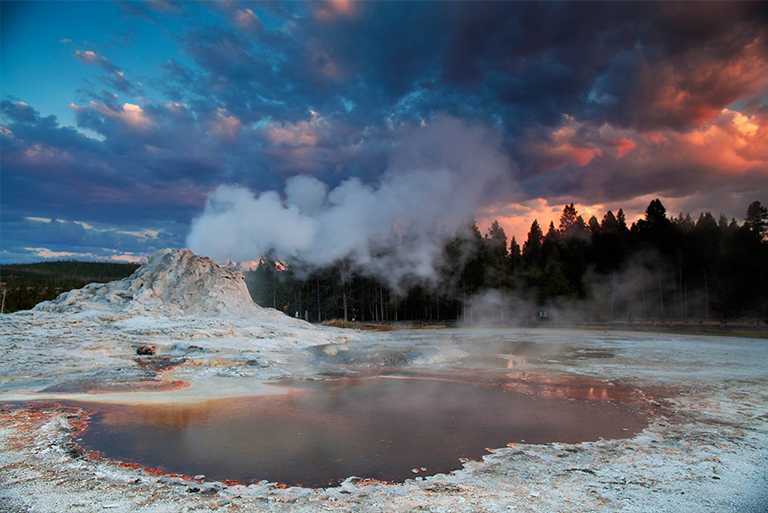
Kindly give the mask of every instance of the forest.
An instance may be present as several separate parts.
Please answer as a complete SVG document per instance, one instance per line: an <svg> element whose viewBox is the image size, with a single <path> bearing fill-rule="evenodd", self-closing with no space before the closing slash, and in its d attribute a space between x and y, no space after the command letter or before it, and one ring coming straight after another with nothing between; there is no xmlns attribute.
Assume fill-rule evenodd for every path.
<svg viewBox="0 0 768 513"><path fill-rule="evenodd" d="M0 292L1 312L10 312L30 309L40 302L53 299L63 292L84 286L93 282L108 282L126 277L133 273L139 266L134 264L99 262L83 262L70 260L24 264L0 264L0 281L2 285Z"/></svg>
<svg viewBox="0 0 768 513"><path fill-rule="evenodd" d="M585 221L572 204L564 206L558 227L551 223L545 230L534 220L525 241L509 240L497 221L483 235L472 220L461 233L445 241L436 280L413 283L404 293L347 261L309 271L298 265L264 256L255 270L245 272L254 302L314 321L337 319L364 321L533 321L538 318L574 322L589 322L657 320L710 321L736 319L768 319L768 209L757 200L748 206L744 223L703 212L695 221L690 215L668 216L660 199L650 202L643 218L628 227L623 210Z"/></svg>

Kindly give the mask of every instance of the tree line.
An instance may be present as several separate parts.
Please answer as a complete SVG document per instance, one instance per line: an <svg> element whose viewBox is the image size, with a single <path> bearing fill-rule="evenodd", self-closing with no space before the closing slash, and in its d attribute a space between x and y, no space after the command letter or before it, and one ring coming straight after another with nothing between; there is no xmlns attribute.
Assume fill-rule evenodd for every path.
<svg viewBox="0 0 768 513"><path fill-rule="evenodd" d="M539 310L551 310L562 316L571 315L573 320L592 321L666 319L691 320L754 318L768 319L768 209L757 200L748 206L744 223L703 212L695 221L689 214L669 217L660 199L649 203L643 218L628 226L623 210L585 221L572 203L564 206L558 226L551 222L545 231L534 219L525 241L509 240L503 228L495 220L484 235L472 220L465 229L445 242L435 280L414 283L405 293L388 286L385 281L356 268L346 259L308 273L289 262L279 262L271 255L262 258L256 269L245 274L254 302L314 321L337 319L369 321L427 320L475 320L487 317L499 320L531 320Z"/></svg>
<svg viewBox="0 0 768 513"><path fill-rule="evenodd" d="M30 309L40 302L54 299L63 292L82 287L93 282L102 283L124 278L132 274L140 266L133 264L98 262L83 262L70 260L26 264L0 264L0 307L3 313Z"/></svg>

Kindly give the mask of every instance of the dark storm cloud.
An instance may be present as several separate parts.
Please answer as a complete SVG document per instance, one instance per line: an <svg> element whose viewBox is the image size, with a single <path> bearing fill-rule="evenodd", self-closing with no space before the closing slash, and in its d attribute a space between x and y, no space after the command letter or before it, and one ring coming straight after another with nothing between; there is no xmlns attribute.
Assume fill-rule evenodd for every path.
<svg viewBox="0 0 768 513"><path fill-rule="evenodd" d="M279 183L287 176L304 172L314 173L334 182L356 173L373 178L384 166L382 150L387 144L389 124L405 121L418 123L422 118L416 103L407 100L426 72L436 76L438 68L432 57L445 37L438 34L434 6L419 7L420 14L402 3L360 5L352 16L330 12L318 14L323 4L301 4L297 10L271 4L252 12L272 19L257 30L245 30L234 24L190 30L179 38L182 47L195 63L194 69L173 59L162 65L167 78L160 86L173 100L186 102L195 113L209 116L222 108L246 127L256 126L251 144L242 146L239 160L252 168L267 168L278 177L240 170L241 180L258 188ZM424 21L423 29L435 37L425 37L421 31L404 30L406 24ZM299 135L303 123L312 133L293 142L288 133ZM251 7L235 4L228 7L228 16ZM435 98L433 102L442 111L449 107ZM311 110L317 112L319 119L313 121ZM249 164L244 157L253 158Z"/></svg>
<svg viewBox="0 0 768 513"><path fill-rule="evenodd" d="M768 14L760 3L439 2L226 2L214 3L118 2L131 24L183 23L183 29L169 36L180 52L157 59L157 75L142 78L141 94L115 62L90 50L78 50L74 57L105 72L100 83L77 91L73 108L79 128L100 139L90 138L15 98L0 101L2 115L3 214L26 224L25 215L67 219L142 222L165 218L185 224L203 204L206 193L221 183L237 183L259 191L282 190L287 177L311 173L333 187L353 175L375 184L405 131L445 115L479 121L500 131L505 150L518 163L509 170L520 183L515 201L544 197L592 203L658 193L679 197L706 194L707 190L764 190L767 156L754 149L768 143L759 137L766 127L764 103L768 88Z"/></svg>
<svg viewBox="0 0 768 513"><path fill-rule="evenodd" d="M598 125L606 123L643 130L669 129L684 130L717 114L722 108L752 92L764 74L765 28L761 12L754 4L540 3L519 2L507 3L366 3L362 1L343 13L324 3L300 4L289 10L228 3L228 14L250 8L255 16L266 13L278 21L264 25L256 35L231 25L196 29L182 36L184 46L203 74L171 61L165 66L177 85L175 97L184 98L183 83L200 101L220 104L244 123L272 119L293 123L308 121L310 108L360 132L384 129L388 123L417 123L441 111L464 117L485 119L488 124L502 123L510 141L510 150L518 159L528 154L523 147L543 138L568 115ZM280 168L317 172L290 159ZM339 147L327 144L321 154L332 157L347 141L339 141ZM520 162L524 173L536 173L538 162Z"/></svg>
<svg viewBox="0 0 768 513"><path fill-rule="evenodd" d="M646 195L661 195L667 198L679 198L678 203L693 211L697 201L717 212L724 212L731 216L741 216L746 204L768 193L768 107L748 117L738 112L726 109L711 121L693 130L682 133L670 130L648 134L636 130L596 127L571 119L545 144L541 144L529 158L548 166L535 176L520 183L528 195L590 204L616 202Z"/></svg>
<svg viewBox="0 0 768 513"><path fill-rule="evenodd" d="M9 112L15 114L19 111L4 100L3 111L10 122L2 127L3 213L25 212L29 215L52 217L75 214L82 220L100 219L107 222L130 219L138 220L152 218L154 213L174 211L183 218L189 219L205 191L205 186L190 179L190 175L216 181L210 175L220 173L220 165L204 149L194 148L195 140L181 145L184 135L167 123L161 130L151 128L153 120L146 116L142 117L143 110L138 106L113 110L103 104L94 103L76 110L80 124L104 135L104 141L92 139L69 127L61 127L54 116L38 118L33 122L19 122ZM164 152L162 147L147 145L147 132L150 128L155 136L152 142L171 149Z"/></svg>
<svg viewBox="0 0 768 513"><path fill-rule="evenodd" d="M500 104L526 106L534 116L550 125L564 112L597 123L607 121L625 126L682 129L697 121L707 109L718 110L750 91L758 77L750 76L739 79L736 71L767 57L765 11L757 3L582 3L572 2L544 4L522 2L502 4L455 3L449 16L452 33L442 70L443 82L465 88L490 85ZM734 76L724 81L718 72L727 71L730 65ZM683 106L674 105L675 95L683 96ZM743 51L756 40L755 48Z"/></svg>
<svg viewBox="0 0 768 513"><path fill-rule="evenodd" d="M752 95L765 74L766 16L755 4L627 3L427 3L355 3L345 11L324 3L251 5L230 2L217 7L230 20L228 25L196 28L179 37L197 70L169 60L167 89L179 101L187 100L193 111L208 119L221 108L245 125L261 122L251 141L230 157L231 176L262 190L293 174L312 173L332 182L354 174L374 179L385 166L394 126L417 124L441 112L503 126L509 150L518 162L527 193L581 194L582 173L604 185L604 193L631 197L639 188L675 191L695 175L696 165L668 163L658 154L647 168L659 170L655 173L633 172L627 160L610 163L608 157L590 161L591 156L622 143L593 136L605 123L637 134L655 130L685 131L712 118L735 100ZM567 118L577 120L580 126L567 143L557 142L557 130L568 124ZM235 14L248 10L259 21L258 30L233 23Z"/></svg>
<svg viewBox="0 0 768 513"><path fill-rule="evenodd" d="M17 123L33 123L37 121L39 114L40 113L25 103L21 102L17 102L15 103L8 100L2 100L0 103L0 112L7 117Z"/></svg>
<svg viewBox="0 0 768 513"><path fill-rule="evenodd" d="M196 79L195 92L209 91L210 96L226 103L228 109L246 119L267 115L280 115L282 119L296 121L305 115L309 106L326 115L333 110L345 110L341 98L358 107L351 114L355 121L366 122L381 121L377 114L406 94L423 75L437 69L433 57L445 37L436 33L437 22L428 15L436 8L428 5L411 7L402 3L385 3L372 5L361 4L352 16L325 14L326 18L318 19L316 9L320 4L302 4L300 14L277 10L273 15L279 17L278 27L266 28L254 37L234 27L207 27L189 32L182 37L185 49L204 73L202 77L175 62L168 63L165 68L178 80ZM418 31L406 30L408 23L423 23Z"/></svg>

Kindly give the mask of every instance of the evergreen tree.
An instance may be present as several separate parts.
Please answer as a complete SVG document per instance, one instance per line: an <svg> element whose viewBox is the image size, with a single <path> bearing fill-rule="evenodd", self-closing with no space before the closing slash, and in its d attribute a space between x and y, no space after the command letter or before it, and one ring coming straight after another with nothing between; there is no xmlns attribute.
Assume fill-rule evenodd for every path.
<svg viewBox="0 0 768 513"><path fill-rule="evenodd" d="M595 215L591 216L588 222L588 229L590 234L593 235L598 232L599 232L600 228L600 224L595 216L593 216Z"/></svg>
<svg viewBox="0 0 768 513"><path fill-rule="evenodd" d="M543 234L537 220L534 220L529 231L526 241L523 246L522 255L523 260L528 266L537 264L541 254L541 250L543 239Z"/></svg>
<svg viewBox="0 0 768 513"><path fill-rule="evenodd" d="M508 261L507 238L504 230L495 219L494 220L484 240L488 259L488 266L486 270L486 282L493 287L498 289L507 288L510 284L510 276L508 266Z"/></svg>
<svg viewBox="0 0 768 513"><path fill-rule="evenodd" d="M554 227L554 223L551 221L547 233L544 237L542 244L541 257L542 265L546 271L560 261L560 255L564 237L561 232Z"/></svg>
<svg viewBox="0 0 768 513"><path fill-rule="evenodd" d="M619 209L619 210L616 216L617 221L619 228L620 231L627 232L629 231L626 221L625 215L623 211L623 209Z"/></svg>
<svg viewBox="0 0 768 513"><path fill-rule="evenodd" d="M560 219L559 229L563 236L567 236L567 232L575 227L577 220L577 212L574 206L574 202L569 205L565 205L562 213Z"/></svg>
<svg viewBox="0 0 768 513"><path fill-rule="evenodd" d="M499 225L498 221L494 220L488 231L485 240L487 246L490 254L495 261L502 261L506 259L508 255L507 246L507 237L503 228Z"/></svg>
<svg viewBox="0 0 768 513"><path fill-rule="evenodd" d="M578 213L572 202L570 205L566 205L560 218L559 231L564 240L573 238L577 238L585 240L589 238L589 231L587 226L582 217Z"/></svg>
<svg viewBox="0 0 768 513"><path fill-rule="evenodd" d="M513 235L510 245L509 257L511 265L511 272L513 276L521 263L522 259L521 249L514 236Z"/></svg>
<svg viewBox="0 0 768 513"><path fill-rule="evenodd" d="M762 205L758 200L749 205L747 211L745 219L745 226L760 239L764 239L768 233L768 207Z"/></svg>
<svg viewBox="0 0 768 513"><path fill-rule="evenodd" d="M610 209L604 216L601 225L601 232L605 234L612 233L619 233L619 222Z"/></svg>

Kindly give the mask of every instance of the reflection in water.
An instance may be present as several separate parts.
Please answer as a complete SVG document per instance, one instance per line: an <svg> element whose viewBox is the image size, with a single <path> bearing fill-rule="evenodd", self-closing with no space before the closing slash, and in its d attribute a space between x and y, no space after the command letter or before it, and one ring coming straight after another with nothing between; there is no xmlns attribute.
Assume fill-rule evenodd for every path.
<svg viewBox="0 0 768 513"><path fill-rule="evenodd" d="M85 449L101 451L105 456L187 475L203 474L211 479L264 480L309 486L328 486L352 475L390 481L454 470L461 467L460 458L478 459L488 447L501 447L524 439L527 443L574 442L631 436L645 426L644 416L622 402L611 399L608 388L553 386L537 383L472 383L430 378L413 379L369 378L293 384L287 394L219 400L197 405L153 406L98 405L88 430L82 436Z"/></svg>

